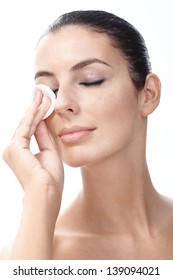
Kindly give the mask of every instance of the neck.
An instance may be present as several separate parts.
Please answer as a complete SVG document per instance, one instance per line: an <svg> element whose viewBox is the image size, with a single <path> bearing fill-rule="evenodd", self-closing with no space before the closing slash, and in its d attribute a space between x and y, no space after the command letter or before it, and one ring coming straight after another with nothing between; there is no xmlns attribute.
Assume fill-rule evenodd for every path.
<svg viewBox="0 0 173 280"><path fill-rule="evenodd" d="M144 156L134 156L126 154L125 158L120 155L113 159L108 159L99 164L81 168L83 183L83 189L82 200L87 214L91 217L94 212L98 220L109 222L109 229L111 224L111 230L115 227L117 231L117 222L118 224L118 228L124 230L126 228L135 228L136 223L141 224L142 228L149 228L149 224L151 224L151 212L153 212L153 205L158 196L152 185L146 161Z"/></svg>

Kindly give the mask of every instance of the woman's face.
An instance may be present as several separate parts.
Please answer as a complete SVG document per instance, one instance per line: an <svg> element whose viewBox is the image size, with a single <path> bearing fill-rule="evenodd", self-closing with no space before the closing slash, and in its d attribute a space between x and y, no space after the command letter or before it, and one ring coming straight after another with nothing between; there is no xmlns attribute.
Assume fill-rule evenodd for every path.
<svg viewBox="0 0 173 280"><path fill-rule="evenodd" d="M63 28L54 34L50 34L42 38L37 47L36 52L35 68L36 76L36 84L42 83L47 85L54 91L57 96L55 110L52 114L46 121L48 127L54 140L60 151L63 161L72 166L84 166L103 161L109 158L115 157L121 153L125 155L127 150L136 145L141 125L137 93L132 83L127 67L127 63L118 50L112 47L107 36L100 33L93 32L86 28L77 26L68 26Z"/></svg>

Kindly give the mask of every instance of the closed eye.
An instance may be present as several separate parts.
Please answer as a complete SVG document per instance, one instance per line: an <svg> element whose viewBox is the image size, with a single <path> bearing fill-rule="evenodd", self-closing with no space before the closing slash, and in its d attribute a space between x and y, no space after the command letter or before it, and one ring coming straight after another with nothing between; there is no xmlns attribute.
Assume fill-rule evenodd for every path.
<svg viewBox="0 0 173 280"><path fill-rule="evenodd" d="M102 80L98 80L91 82L80 82L79 85L89 86L87 87L91 86L94 86L102 84L104 81L104 79L100 79ZM60 89L51 90L54 92L54 93L57 98L58 92L58 90Z"/></svg>
<svg viewBox="0 0 173 280"><path fill-rule="evenodd" d="M104 82L103 78L102 80L99 80L91 82L80 82L79 85L90 86L94 86L102 84Z"/></svg>

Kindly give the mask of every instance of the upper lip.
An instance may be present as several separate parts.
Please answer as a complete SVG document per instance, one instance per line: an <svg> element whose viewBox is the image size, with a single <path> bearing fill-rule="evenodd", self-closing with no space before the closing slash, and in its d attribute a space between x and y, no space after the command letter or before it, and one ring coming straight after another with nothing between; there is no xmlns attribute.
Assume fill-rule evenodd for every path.
<svg viewBox="0 0 173 280"><path fill-rule="evenodd" d="M97 128L93 127L89 127L77 126L71 126L73 127L65 128L61 129L58 135L58 136L62 137L61 136L74 133L76 132L83 131L95 130Z"/></svg>

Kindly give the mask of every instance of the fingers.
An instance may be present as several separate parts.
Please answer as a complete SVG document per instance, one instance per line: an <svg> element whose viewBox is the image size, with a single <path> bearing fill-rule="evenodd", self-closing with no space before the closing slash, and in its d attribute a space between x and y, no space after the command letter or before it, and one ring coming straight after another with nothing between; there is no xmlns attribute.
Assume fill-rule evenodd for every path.
<svg viewBox="0 0 173 280"><path fill-rule="evenodd" d="M41 151L50 149L51 150L55 150L55 145L54 145L50 136L50 134L44 121L41 121L38 125L35 132L35 136L38 146L40 150Z"/></svg>
<svg viewBox="0 0 173 280"><path fill-rule="evenodd" d="M16 131L15 136L18 136L23 137L29 140L36 130L36 128L44 116L48 109L50 105L50 100L46 95L43 99L43 95L40 90L37 90L37 92L34 98L32 103L28 109L24 117L21 121Z"/></svg>

